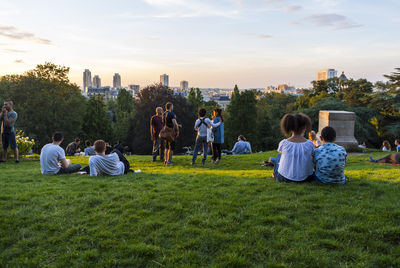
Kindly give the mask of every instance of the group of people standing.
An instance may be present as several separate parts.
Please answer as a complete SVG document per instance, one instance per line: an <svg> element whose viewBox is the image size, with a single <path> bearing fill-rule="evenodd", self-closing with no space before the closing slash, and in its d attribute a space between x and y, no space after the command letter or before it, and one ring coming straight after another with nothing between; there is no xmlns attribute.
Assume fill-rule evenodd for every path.
<svg viewBox="0 0 400 268"><path fill-rule="evenodd" d="M251 145L242 134L238 137L238 141L233 148L232 151L222 150L222 145L224 142L224 121L221 109L217 108L213 109L211 119L206 117L207 111L204 107L198 110L198 118L194 123L194 130L197 132L191 164L195 165L199 152L202 151L202 159L201 163L204 165L207 159L209 148L211 148L212 160L213 163L219 163L223 152L227 154L246 154L251 153ZM165 106L165 113L162 107L156 107L156 114L151 117L150 122L150 131L151 139L153 142L152 157L152 161L156 163L158 155L162 162L167 165L173 165L172 158L173 152L175 148L175 141L179 136L181 125L177 123L176 116L173 112L173 104L168 102ZM169 135L164 135L163 132L169 132L173 133L171 138Z"/></svg>

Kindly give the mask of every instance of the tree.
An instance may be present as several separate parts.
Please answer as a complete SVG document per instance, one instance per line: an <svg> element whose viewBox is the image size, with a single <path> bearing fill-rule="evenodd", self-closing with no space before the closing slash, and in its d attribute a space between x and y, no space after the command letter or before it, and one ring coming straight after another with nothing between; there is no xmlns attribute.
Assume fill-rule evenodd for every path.
<svg viewBox="0 0 400 268"><path fill-rule="evenodd" d="M90 98L87 104L83 121L83 125L82 129L84 138L92 141L92 142L96 140L101 139L112 143L114 140L112 136L111 126L111 122L110 118L107 113L106 106L103 97L99 96L95 96Z"/></svg>
<svg viewBox="0 0 400 268"><path fill-rule="evenodd" d="M257 113L256 103L257 103L254 92L249 90L240 93L237 86L235 86L232 96L231 103L228 105L227 110L229 117L226 121L225 126L225 130L226 134L225 136L228 146L231 148L239 135L243 135L251 142L255 142L257 125L256 123Z"/></svg>
<svg viewBox="0 0 400 268"><path fill-rule="evenodd" d="M115 119L116 121L114 125L114 132L115 138L123 142L126 142L128 137L128 132L130 121L134 114L134 99L128 91L124 89L120 89L118 95L117 100L114 107L115 115Z"/></svg>
<svg viewBox="0 0 400 268"><path fill-rule="evenodd" d="M195 113L197 113L197 111L200 107L204 105L204 100L201 92L199 88L193 89L195 88L191 88L189 93L187 101L193 105Z"/></svg>
<svg viewBox="0 0 400 268"><path fill-rule="evenodd" d="M182 124L182 128L180 131L180 136L176 141L176 152L183 152L182 147L189 146L194 143L195 133L193 126L196 119L192 104L188 102L185 98L179 95L174 95L172 90L164 87L160 84L156 84L145 87L139 94L139 99L135 103L135 108L136 112L130 122L128 133L128 144L131 150L136 154L150 154L152 146L149 129L150 129L150 118L155 112L155 108L159 106L164 107L167 102L172 102L174 106L174 110L178 123Z"/></svg>
<svg viewBox="0 0 400 268"><path fill-rule="evenodd" d="M18 119L16 123L16 127L23 130L30 137L36 139L36 144L34 150L38 152L43 145L51 141L51 136L54 131L63 131L65 138L64 145L75 137L81 132L82 120L86 105L86 100L77 86L69 82L68 77L68 72L69 68L55 65L51 63L46 63L43 65L38 65L36 69L29 71L22 75L8 75L0 78L0 98L13 100L15 109L18 113Z"/></svg>
<svg viewBox="0 0 400 268"><path fill-rule="evenodd" d="M393 72L389 75L384 75L384 77L388 79L392 89L395 90L400 90L400 68L395 68L395 71Z"/></svg>

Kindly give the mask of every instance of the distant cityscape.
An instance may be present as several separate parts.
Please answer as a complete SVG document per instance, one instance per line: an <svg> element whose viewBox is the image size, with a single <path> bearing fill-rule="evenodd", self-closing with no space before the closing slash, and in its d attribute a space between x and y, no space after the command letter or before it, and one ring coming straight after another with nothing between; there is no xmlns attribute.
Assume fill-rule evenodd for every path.
<svg viewBox="0 0 400 268"><path fill-rule="evenodd" d="M107 102L111 100L116 100L120 89L124 89L131 93L134 98L138 98L138 95L143 87L135 84L131 84L125 87L122 86L121 77L119 73L115 73L113 77L113 86L102 86L100 75L94 75L92 80L92 75L90 69L86 69L83 73L83 80L82 93L85 97L89 98L93 96L100 95L104 97ZM204 101L215 101L221 108L225 109L230 102L233 89L219 88L200 88ZM240 91L249 90L255 90L261 92L262 94L271 93L276 93L287 94L295 96L302 96L304 91L310 88L296 88L295 86L291 86L287 84L281 84L276 86L270 85L264 88L239 89ZM190 90L188 81L184 80L180 81L179 87L172 87L169 83L169 74L162 74L160 77L160 84L173 90L174 94L181 95L187 98L189 95ZM316 81L325 80L332 78L338 77L338 71L334 69L323 69L325 70L318 71L316 75ZM348 80L343 71L339 78L342 82Z"/></svg>

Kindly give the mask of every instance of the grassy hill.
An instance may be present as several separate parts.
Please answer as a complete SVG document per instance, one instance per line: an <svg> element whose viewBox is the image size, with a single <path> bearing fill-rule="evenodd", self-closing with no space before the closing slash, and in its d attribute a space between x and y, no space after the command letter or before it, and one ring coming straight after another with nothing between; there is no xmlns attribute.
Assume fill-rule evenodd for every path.
<svg viewBox="0 0 400 268"><path fill-rule="evenodd" d="M175 266L260 266L317 267L344 266L377 267L400 266L400 175L399 166L374 164L368 163L366 155L350 156L346 173L350 179L346 185L296 184L280 184L271 178L272 168L260 168L259 163L274 153L240 156L225 156L221 164L213 165L208 160L205 168L199 164L192 168L189 157L174 157L175 167L166 167L160 163L152 164L150 156L133 156L129 159L135 169L141 169L143 173L116 177L92 177L80 175L44 176L40 175L40 163L36 160L25 160L19 166L11 162L0 165L0 266L78 266L82 267ZM87 164L88 158L72 158L72 162ZM375 158L383 153L374 153Z"/></svg>

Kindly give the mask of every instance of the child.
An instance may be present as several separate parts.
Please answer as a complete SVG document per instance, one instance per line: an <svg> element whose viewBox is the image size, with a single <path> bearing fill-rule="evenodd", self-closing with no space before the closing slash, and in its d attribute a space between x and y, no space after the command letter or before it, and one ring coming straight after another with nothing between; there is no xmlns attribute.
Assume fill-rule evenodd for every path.
<svg viewBox="0 0 400 268"><path fill-rule="evenodd" d="M336 139L336 132L333 128L328 126L322 129L321 134L320 140L322 141L322 146L314 150L314 163L316 168L315 172L314 179L322 183L332 183L345 184L345 178L344 171L347 159L347 154L345 148L333 143Z"/></svg>
<svg viewBox="0 0 400 268"><path fill-rule="evenodd" d="M274 162L275 166L274 171L274 177L279 182L304 182L312 180L313 168L313 162L312 157L314 149L314 145L312 141L304 138L305 132L311 130L311 120L307 115L300 113L295 114L287 114L282 118L281 123L282 132L287 136L291 136L290 138L282 140L279 144L278 151L280 154Z"/></svg>
<svg viewBox="0 0 400 268"><path fill-rule="evenodd" d="M197 132L197 136L196 139L194 153L193 151L192 165L194 165L197 157L197 154L200 148L203 147L203 156L202 163L204 166L207 156L208 152L207 131L208 126L217 127L221 125L221 121L215 124L208 118L205 118L206 113L206 109L202 108L200 108L198 112L199 119L197 119L195 123L194 128Z"/></svg>

